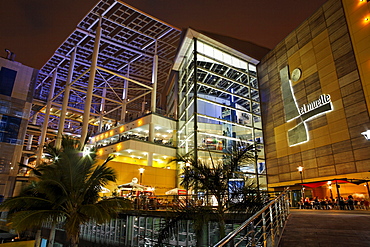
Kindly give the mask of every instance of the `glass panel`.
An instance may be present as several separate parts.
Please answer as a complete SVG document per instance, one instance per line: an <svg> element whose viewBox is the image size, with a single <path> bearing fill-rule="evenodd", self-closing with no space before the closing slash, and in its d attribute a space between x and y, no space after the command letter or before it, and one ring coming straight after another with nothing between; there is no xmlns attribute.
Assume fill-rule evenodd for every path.
<svg viewBox="0 0 370 247"><path fill-rule="evenodd" d="M263 160L258 159L258 173L261 174L266 174L266 172L265 161Z"/></svg>
<svg viewBox="0 0 370 247"><path fill-rule="evenodd" d="M254 123L254 127L261 128L262 128L262 126L261 117L259 116L253 116Z"/></svg>

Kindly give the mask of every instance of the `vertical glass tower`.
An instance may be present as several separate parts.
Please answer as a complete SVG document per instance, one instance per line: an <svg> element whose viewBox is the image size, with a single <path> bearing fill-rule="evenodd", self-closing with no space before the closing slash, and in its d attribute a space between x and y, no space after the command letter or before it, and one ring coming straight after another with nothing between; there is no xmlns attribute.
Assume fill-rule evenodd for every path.
<svg viewBox="0 0 370 247"><path fill-rule="evenodd" d="M208 162L211 153L213 161L221 162L226 152L232 147L233 143L241 140L257 146L260 151L256 155L256 160L244 163L240 168L254 185L258 182L261 189L266 189L267 185L266 181L265 160L261 117L260 100L258 87L256 65L258 61L249 57L202 34L190 29L184 39L173 68L179 72L178 84L179 102L178 150L180 154L193 153L194 158Z"/></svg>

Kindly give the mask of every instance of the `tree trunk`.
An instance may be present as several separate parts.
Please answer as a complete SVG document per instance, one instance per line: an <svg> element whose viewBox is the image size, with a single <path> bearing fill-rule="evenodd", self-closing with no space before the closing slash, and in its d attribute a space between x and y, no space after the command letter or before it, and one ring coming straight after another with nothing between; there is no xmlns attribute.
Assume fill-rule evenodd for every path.
<svg viewBox="0 0 370 247"><path fill-rule="evenodd" d="M40 247L41 241L41 229L39 230L37 230L35 238L35 242L34 247Z"/></svg>
<svg viewBox="0 0 370 247"><path fill-rule="evenodd" d="M53 222L51 227L49 236L48 243L47 247L53 247L55 239L56 225L56 224L57 223Z"/></svg>
<svg viewBox="0 0 370 247"><path fill-rule="evenodd" d="M208 245L207 241L208 239L208 223L203 223L205 224L202 224L201 228L196 234L196 247L207 247Z"/></svg>
<svg viewBox="0 0 370 247"><path fill-rule="evenodd" d="M79 232L75 235L77 236L72 236L71 239L71 247L78 247L79 239Z"/></svg>
<svg viewBox="0 0 370 247"><path fill-rule="evenodd" d="M221 195L218 199L218 204L217 208L218 218L219 218L218 221L219 229L220 239L224 238L226 234L226 230L224 213L224 209L225 205L222 202L222 198Z"/></svg>

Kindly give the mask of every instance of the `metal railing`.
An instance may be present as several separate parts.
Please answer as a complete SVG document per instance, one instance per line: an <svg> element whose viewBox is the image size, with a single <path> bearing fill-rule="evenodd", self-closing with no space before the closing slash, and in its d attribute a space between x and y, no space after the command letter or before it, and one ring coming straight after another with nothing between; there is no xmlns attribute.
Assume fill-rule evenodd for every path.
<svg viewBox="0 0 370 247"><path fill-rule="evenodd" d="M285 191L250 218L233 231L229 233L226 237L219 241L214 247L219 247L223 246L228 247L232 246L273 247L277 246L283 231L283 229L290 213L289 208L289 195L286 189Z"/></svg>

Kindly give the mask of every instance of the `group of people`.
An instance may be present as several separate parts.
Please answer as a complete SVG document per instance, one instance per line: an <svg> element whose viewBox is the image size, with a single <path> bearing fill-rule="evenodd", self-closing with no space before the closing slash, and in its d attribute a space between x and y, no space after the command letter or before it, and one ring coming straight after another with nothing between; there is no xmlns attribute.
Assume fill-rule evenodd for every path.
<svg viewBox="0 0 370 247"><path fill-rule="evenodd" d="M364 199L356 199L351 195L350 194L347 198L340 197L340 198L336 197L335 199L333 198L325 197L324 199L320 199L317 197L311 198L307 197L303 199L299 202L299 208L302 209L319 209L328 210L332 209L347 210L352 210L359 209L368 210L369 208L370 203L368 200Z"/></svg>

